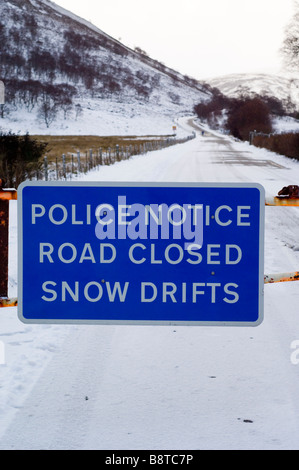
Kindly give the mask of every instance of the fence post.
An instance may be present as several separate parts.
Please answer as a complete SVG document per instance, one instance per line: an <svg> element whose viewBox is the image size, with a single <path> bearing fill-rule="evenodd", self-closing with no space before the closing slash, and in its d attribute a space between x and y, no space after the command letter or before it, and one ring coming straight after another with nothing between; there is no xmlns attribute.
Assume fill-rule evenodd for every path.
<svg viewBox="0 0 299 470"><path fill-rule="evenodd" d="M78 151L77 154L77 159L78 169L78 173L82 172L81 171L81 167L80 156L80 151Z"/></svg>
<svg viewBox="0 0 299 470"><path fill-rule="evenodd" d="M253 145L253 141L256 134L256 130L252 131L249 133L249 144L252 145Z"/></svg>
<svg viewBox="0 0 299 470"><path fill-rule="evenodd" d="M66 165L65 154L62 155L63 169L63 176L66 180Z"/></svg>
<svg viewBox="0 0 299 470"><path fill-rule="evenodd" d="M45 181L48 181L48 160L46 155L44 158L44 167Z"/></svg>

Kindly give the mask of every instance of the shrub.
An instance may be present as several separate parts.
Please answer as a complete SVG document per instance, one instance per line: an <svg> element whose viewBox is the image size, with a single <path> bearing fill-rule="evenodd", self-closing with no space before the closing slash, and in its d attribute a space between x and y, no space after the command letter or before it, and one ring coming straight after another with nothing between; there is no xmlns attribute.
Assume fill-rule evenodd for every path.
<svg viewBox="0 0 299 470"><path fill-rule="evenodd" d="M45 143L40 143L30 137L28 133L24 136L16 135L10 132L7 134L0 132L0 176L6 180L8 186L17 188L19 184L27 178L29 178L33 169L35 172L38 167L38 161L49 144Z"/></svg>
<svg viewBox="0 0 299 470"><path fill-rule="evenodd" d="M210 123L214 121L216 117L221 115L224 109L229 109L233 104L235 100L227 97L221 93L218 89L212 89L213 97L209 102L200 103L193 108L195 112L199 118L206 120Z"/></svg>
<svg viewBox="0 0 299 470"><path fill-rule="evenodd" d="M248 98L243 100L236 100L234 104L228 112L227 128L232 134L232 135L243 140L249 140L250 131L256 130L258 132L269 133L272 131L272 127L270 115L270 110L265 102L256 97L252 99Z"/></svg>
<svg viewBox="0 0 299 470"><path fill-rule="evenodd" d="M249 96L240 96L237 98L230 98L224 95L216 88L210 88L213 94L213 98L208 102L204 103L200 103L193 108L199 118L207 121L210 126L215 126L219 120L225 114L227 118L225 126L230 133L241 140L249 140L249 136L250 132L255 130L259 132L270 133L272 129L271 115L282 116L290 114L286 110L287 103L282 102L274 97L254 95Z"/></svg>

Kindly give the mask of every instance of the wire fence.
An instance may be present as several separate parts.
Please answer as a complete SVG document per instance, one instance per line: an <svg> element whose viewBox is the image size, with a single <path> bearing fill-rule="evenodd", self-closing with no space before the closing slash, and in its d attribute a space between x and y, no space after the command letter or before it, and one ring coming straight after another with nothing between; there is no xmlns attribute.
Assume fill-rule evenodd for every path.
<svg viewBox="0 0 299 470"><path fill-rule="evenodd" d="M100 148L95 151L91 149L86 152L66 153L59 157L49 159L46 155L42 163L40 162L30 174L27 179L32 180L43 180L47 181L54 180L70 180L83 173L86 173L92 169L105 165L110 165L130 158L135 155L144 155L149 152L162 149L174 145L186 142L195 138L195 132L184 138L179 139L175 138L170 138L148 141L144 143L125 146L116 145L105 149Z"/></svg>

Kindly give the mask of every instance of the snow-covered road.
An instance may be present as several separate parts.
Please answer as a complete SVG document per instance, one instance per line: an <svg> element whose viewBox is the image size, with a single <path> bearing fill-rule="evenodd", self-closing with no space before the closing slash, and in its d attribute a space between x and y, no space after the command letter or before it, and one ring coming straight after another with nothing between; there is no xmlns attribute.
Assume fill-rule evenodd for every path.
<svg viewBox="0 0 299 470"><path fill-rule="evenodd" d="M258 328L131 326L25 325L18 320L16 308L3 309L0 313L0 338L5 350L5 363L0 366L0 449L274 449L299 449L299 282L265 285L265 320ZM299 183L299 163L214 133L197 130L197 138L184 144L133 158L82 176L87 181L258 182L265 187L266 195L273 196L284 186ZM285 272L299 269L299 208L266 207L265 273ZM16 295L16 205L11 202L10 263L10 295Z"/></svg>

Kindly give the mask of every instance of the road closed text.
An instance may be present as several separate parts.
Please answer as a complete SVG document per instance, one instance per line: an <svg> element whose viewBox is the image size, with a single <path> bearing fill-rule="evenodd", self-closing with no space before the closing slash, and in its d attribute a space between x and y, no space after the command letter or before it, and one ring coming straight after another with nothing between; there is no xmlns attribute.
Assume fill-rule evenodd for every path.
<svg viewBox="0 0 299 470"><path fill-rule="evenodd" d="M208 244L201 249L191 245L186 249L175 243L169 244L158 253L157 246L153 243L147 246L142 243L137 243L130 246L127 252L127 262L138 265L148 263L154 265L162 265L164 262L172 265L177 265L185 261L189 264L194 265L204 263L208 265L236 265L240 263L242 259L242 248L235 244ZM70 264L74 263L83 264L109 264L117 262L117 250L113 244L107 243L101 243L94 245L87 243L77 245L67 242L57 246L51 243L45 242L39 243L39 263L43 264L48 263L55 263Z"/></svg>

